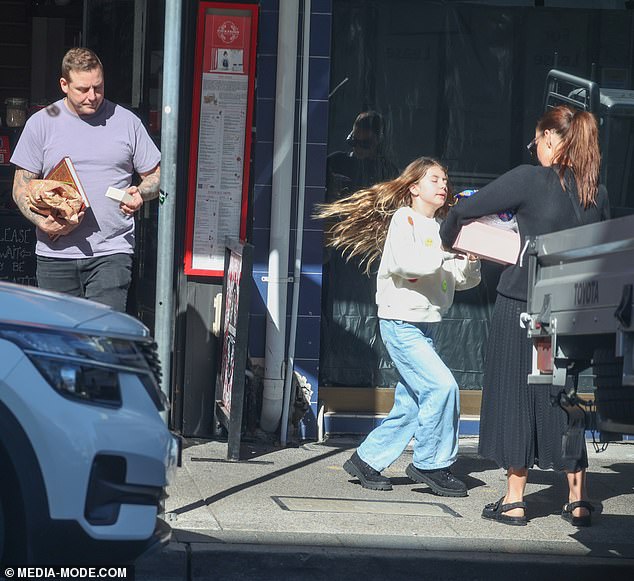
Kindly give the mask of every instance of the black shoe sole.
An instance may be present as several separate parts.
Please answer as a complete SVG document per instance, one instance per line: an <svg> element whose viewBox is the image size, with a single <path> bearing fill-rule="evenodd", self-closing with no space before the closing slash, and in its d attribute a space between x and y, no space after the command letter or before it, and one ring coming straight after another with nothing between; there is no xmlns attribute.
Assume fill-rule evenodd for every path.
<svg viewBox="0 0 634 581"><path fill-rule="evenodd" d="M525 526L528 524L528 520L524 517L511 517L506 515L495 513L489 515L482 513L481 518L483 519L496 522L507 525L514 526Z"/></svg>
<svg viewBox="0 0 634 581"><path fill-rule="evenodd" d="M428 485L434 493L440 496L453 497L468 497L468 491L458 491L440 487L436 482L429 478L424 474L415 471L414 466L410 464L406 469L406 473L409 478L415 482Z"/></svg>
<svg viewBox="0 0 634 581"><path fill-rule="evenodd" d="M368 481L354 463L347 459L343 466L344 470L350 475L358 479L362 487L373 490L379 490L388 491L392 490L392 485L389 483L383 483Z"/></svg>

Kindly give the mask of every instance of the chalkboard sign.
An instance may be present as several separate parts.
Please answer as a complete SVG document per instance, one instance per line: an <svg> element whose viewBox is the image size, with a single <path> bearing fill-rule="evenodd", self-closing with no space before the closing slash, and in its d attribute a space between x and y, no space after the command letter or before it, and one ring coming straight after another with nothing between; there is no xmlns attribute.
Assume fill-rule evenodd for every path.
<svg viewBox="0 0 634 581"><path fill-rule="evenodd" d="M223 288L223 308L221 322L221 362L216 383L215 412L216 420L228 430L228 449L227 456L229 460L239 460L239 456L242 422L242 414L248 341L248 321L250 298L250 284L253 246L247 243L228 238L225 250L225 262Z"/></svg>
<svg viewBox="0 0 634 581"><path fill-rule="evenodd" d="M20 214L16 211L0 210L0 280L26 285L37 286L36 275L36 267L35 246L36 240L35 227Z"/></svg>

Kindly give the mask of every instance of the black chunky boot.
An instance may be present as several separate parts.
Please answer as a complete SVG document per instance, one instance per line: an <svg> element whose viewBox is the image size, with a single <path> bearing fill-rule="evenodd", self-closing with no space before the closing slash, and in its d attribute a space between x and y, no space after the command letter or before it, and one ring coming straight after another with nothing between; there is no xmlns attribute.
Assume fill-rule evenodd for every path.
<svg viewBox="0 0 634 581"><path fill-rule="evenodd" d="M356 452L344 463L343 467L347 473L359 479L362 487L374 490L392 490L391 482L389 478L385 477L362 460Z"/></svg>

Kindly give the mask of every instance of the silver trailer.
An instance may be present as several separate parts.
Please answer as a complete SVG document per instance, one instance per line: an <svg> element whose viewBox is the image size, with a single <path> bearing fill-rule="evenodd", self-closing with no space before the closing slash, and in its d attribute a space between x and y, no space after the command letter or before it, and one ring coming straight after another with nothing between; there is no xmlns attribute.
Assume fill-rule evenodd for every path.
<svg viewBox="0 0 634 581"><path fill-rule="evenodd" d="M632 318L634 277L634 214L616 219L539 236L529 240L523 260L528 260L529 276L528 311L522 315L522 322L533 342L533 369L528 379L529 383L551 386L556 400L569 414L568 451L573 454L583 441L584 430L591 425L601 431L605 440L616 439L615 434L634 434L634 322ZM592 388L594 413L588 414L588 403L578 396L579 376Z"/></svg>

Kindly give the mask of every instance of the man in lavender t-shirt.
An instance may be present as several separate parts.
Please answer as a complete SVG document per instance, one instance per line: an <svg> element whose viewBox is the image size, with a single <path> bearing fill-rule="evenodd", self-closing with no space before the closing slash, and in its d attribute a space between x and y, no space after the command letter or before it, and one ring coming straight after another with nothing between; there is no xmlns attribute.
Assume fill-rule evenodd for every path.
<svg viewBox="0 0 634 581"><path fill-rule="evenodd" d="M90 299L109 305L120 311L125 311L128 289L130 285L134 247L134 215L146 201L158 197L160 181L160 153L138 118L128 110L105 99L103 67L96 54L86 48L74 48L67 52L62 62L61 88L66 96L29 118L10 160L16 167L13 189L13 197L22 214L37 227L37 280L40 287ZM91 205L81 216L78 226L50 216L45 217L31 211L27 198L27 185L31 180L45 177L64 156L70 156ZM104 195L110 186L127 191L133 198L126 203L116 201ZM130 186L135 172L142 178L138 186Z"/></svg>

